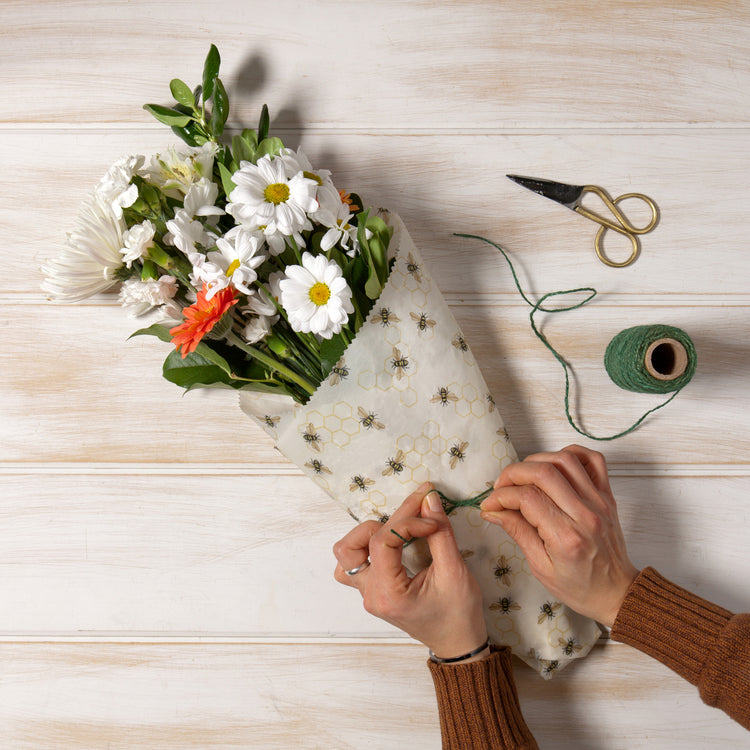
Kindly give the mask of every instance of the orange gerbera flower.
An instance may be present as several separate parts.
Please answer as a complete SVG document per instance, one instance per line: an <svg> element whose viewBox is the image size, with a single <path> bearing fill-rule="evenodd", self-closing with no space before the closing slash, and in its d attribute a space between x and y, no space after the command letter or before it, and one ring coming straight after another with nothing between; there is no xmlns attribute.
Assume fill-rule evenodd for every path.
<svg viewBox="0 0 750 750"><path fill-rule="evenodd" d="M182 359L194 351L204 336L210 332L228 310L237 303L236 292L233 288L225 288L216 293L210 300L206 300L207 287L204 285L202 289L197 295L197 302L182 311L186 321L171 329L172 342L179 352L182 347Z"/></svg>

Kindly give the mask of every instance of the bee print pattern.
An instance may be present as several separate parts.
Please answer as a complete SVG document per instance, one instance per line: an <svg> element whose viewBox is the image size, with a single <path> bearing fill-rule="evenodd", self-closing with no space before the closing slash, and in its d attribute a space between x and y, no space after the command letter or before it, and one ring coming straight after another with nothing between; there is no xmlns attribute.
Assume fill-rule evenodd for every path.
<svg viewBox="0 0 750 750"><path fill-rule="evenodd" d="M401 322L399 318L387 308L382 307L374 313L370 321L373 324L379 324L384 327L388 327L393 323Z"/></svg>
<svg viewBox="0 0 750 750"><path fill-rule="evenodd" d="M517 611L521 609L521 606L512 600L509 596L499 598L496 602L489 605L489 609L495 611L499 611L503 614L509 614L513 611Z"/></svg>
<svg viewBox="0 0 750 750"><path fill-rule="evenodd" d="M393 355L391 363L395 373L396 378L399 380L404 376L405 372L409 366L409 360L407 356L403 355L399 349L393 346L392 355Z"/></svg>
<svg viewBox="0 0 750 750"><path fill-rule="evenodd" d="M468 352L469 347L461 333L458 333L452 341L452 345L460 351L466 353L464 352Z"/></svg>
<svg viewBox="0 0 750 750"><path fill-rule="evenodd" d="M558 602L553 603L547 602L540 606L540 613L538 617L538 624L542 624L546 620L552 620L557 616L556 611L560 608L561 604Z"/></svg>
<svg viewBox="0 0 750 750"><path fill-rule="evenodd" d="M407 257L406 265L406 269L409 274L413 276L415 280L419 283L421 283L421 268L416 262L411 253Z"/></svg>
<svg viewBox="0 0 750 750"><path fill-rule="evenodd" d="M582 645L578 644L575 638L572 637L567 639L561 638L558 639L558 644L562 649L564 656L573 656L582 650Z"/></svg>
<svg viewBox="0 0 750 750"><path fill-rule="evenodd" d="M474 550L466 549L462 550L460 550L460 554L463 560L465 560L469 559L474 556L475 553Z"/></svg>
<svg viewBox="0 0 750 750"><path fill-rule="evenodd" d="M374 480L368 478L361 475L356 475L351 478L351 482L349 488L350 491L354 491L359 490L363 492L367 491L368 487L375 484Z"/></svg>
<svg viewBox="0 0 750 750"><path fill-rule="evenodd" d="M320 452L322 448L319 434L315 432L315 429L312 423L308 423L302 437L303 439L310 449L316 452Z"/></svg>
<svg viewBox="0 0 750 750"><path fill-rule="evenodd" d="M440 387L433 397L430 399L431 403L438 403L446 407L449 403L458 401L458 397L446 387Z"/></svg>
<svg viewBox="0 0 750 750"><path fill-rule="evenodd" d="M343 358L342 358L332 367L329 381L331 385L337 385L342 380L347 378L349 374L349 370L347 367Z"/></svg>
<svg viewBox="0 0 750 750"><path fill-rule="evenodd" d="M509 442L510 438L509 434L505 428L504 427L497 430L496 434L502 437L507 442Z"/></svg>
<svg viewBox="0 0 750 750"><path fill-rule="evenodd" d="M312 459L303 465L312 470L316 475L325 474L332 474L332 471L327 467L318 459Z"/></svg>
<svg viewBox="0 0 750 750"><path fill-rule="evenodd" d="M384 424L377 420L376 413L368 412L363 408L360 405L357 410L359 415L359 421L366 429L372 429L381 430L385 428Z"/></svg>
<svg viewBox="0 0 750 750"><path fill-rule="evenodd" d="M486 400L488 404L488 412L490 413L494 412L494 411L496 407L496 403L493 396L489 393L487 393L486 396Z"/></svg>
<svg viewBox="0 0 750 750"><path fill-rule="evenodd" d="M385 476L398 475L405 469L404 458L405 458L402 450L399 449L395 457L387 459L386 466L382 473Z"/></svg>
<svg viewBox="0 0 750 750"><path fill-rule="evenodd" d="M505 556L501 556L498 561L494 569L494 575L500 582L506 586L510 586L511 582L510 576L512 572L512 568L507 560Z"/></svg>
<svg viewBox="0 0 750 750"><path fill-rule="evenodd" d="M436 325L436 321L429 318L425 312L420 313L410 312L410 316L415 323L417 328L420 333L423 332L428 331Z"/></svg>
<svg viewBox="0 0 750 750"><path fill-rule="evenodd" d="M265 415L262 420L265 425L274 430L280 421L280 416L275 416Z"/></svg>
<svg viewBox="0 0 750 750"><path fill-rule="evenodd" d="M455 444L450 448L448 452L451 457L449 464L451 469L455 469L458 463L463 462L466 456L466 450L469 444L468 442L463 441Z"/></svg>
<svg viewBox="0 0 750 750"><path fill-rule="evenodd" d="M543 668L543 674L550 676L556 672L559 668L560 664L558 660L539 660Z"/></svg>

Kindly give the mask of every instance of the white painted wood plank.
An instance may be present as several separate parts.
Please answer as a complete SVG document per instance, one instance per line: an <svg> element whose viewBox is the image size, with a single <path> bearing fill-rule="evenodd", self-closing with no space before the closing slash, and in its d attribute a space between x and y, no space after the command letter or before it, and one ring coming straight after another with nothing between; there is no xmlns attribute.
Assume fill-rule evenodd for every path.
<svg viewBox="0 0 750 750"><path fill-rule="evenodd" d="M186 394L161 378L161 364L170 346L151 338L126 339L139 324L111 306L43 307L37 308L0 305L0 326L5 333L0 359L3 382L0 392L0 461L14 462L220 464L232 463L288 465L267 436L240 412L234 392L201 390ZM750 435L746 421L748 351L736 332L746 330L747 308L697 307L657 308L612 304L606 298L586 308L543 319L545 333L573 367L577 378L573 402L578 419L591 434L604 436L621 431L666 397L630 393L613 385L602 364L606 345L618 332L631 325L665 323L684 328L695 341L699 368L693 381L667 408L653 415L638 431L603 446L613 463L659 466L678 464L745 466L750 454ZM563 406L564 379L562 369L530 330L525 308L463 305L453 309L494 396L519 455L559 448L571 442L588 442L567 424ZM193 430L197 419L200 425L198 437Z"/></svg>
<svg viewBox="0 0 750 750"><path fill-rule="evenodd" d="M406 746L420 750L433 750L440 746L437 708L422 646L336 647L181 644L17 644L0 644L3 678L0 682L0 743L14 750L78 749L99 747L152 749L255 748L266 750L295 748L357 750ZM694 688L651 659L623 646L598 647L587 660L546 683L517 661L516 675L521 705L528 723L542 748L569 750L630 750L644 748L704 750L746 748L747 732L718 711L702 705Z"/></svg>
<svg viewBox="0 0 750 750"><path fill-rule="evenodd" d="M483 136L400 136L293 133L286 141L295 146L301 144L316 165L331 168L337 187L359 191L369 203L399 212L443 292L459 294L516 293L509 271L497 251L483 243L455 238L453 232L479 234L499 243L511 252L526 290L538 293L590 284L605 294L715 295L731 303L734 295L747 295L750 255L746 249L746 208L750 199L750 129L737 132L579 134ZM5 168L0 175L0 192L4 197L0 221L8 237L19 238L0 249L7 270L0 279L0 293L38 293L41 262L59 251L73 226L81 202L116 158L133 153L154 154L175 141L165 127L160 131L12 131L4 135ZM635 190L649 194L661 208L661 221L655 230L642 237L642 255L630 268L610 269L597 260L593 248L596 224L509 181L505 173L529 174L571 182L601 184L615 196ZM612 257L625 257L618 235L605 238ZM635 222L645 221L635 206L626 208Z"/></svg>
<svg viewBox="0 0 750 750"><path fill-rule="evenodd" d="M337 0L303 4L289 0L277 0L271 14L264 3L227 0L219 12L199 3L96 2L92 0L23 3L5 0L0 6L4 26L2 56L6 96L2 117L5 122L148 122L148 116L137 108L145 101L168 102L168 79L178 75L192 85L200 81L203 59L212 41L221 47L230 97L251 91L264 98L285 123L296 125L300 119L315 127L475 128L660 123L747 123L747 103L737 94L750 88L750 55L746 44L750 22L750 7L745 3L655 3L646 1L553 3L537 0L519 5L484 1L438 3L380 0L353 11L351 4Z"/></svg>
<svg viewBox="0 0 750 750"><path fill-rule="evenodd" d="M0 546L2 557L0 636L23 639L24 635L70 637L85 633L114 636L150 635L311 639L402 638L403 634L363 612L357 593L334 582L332 544L354 525L348 515L304 476L273 477L205 475L167 476L154 474L92 476L21 474L4 476L0 513ZM746 553L750 477L729 478L616 477L613 482L625 534L635 565L652 565L677 582L734 611L750 609L746 589L735 582L750 579L750 559Z"/></svg>

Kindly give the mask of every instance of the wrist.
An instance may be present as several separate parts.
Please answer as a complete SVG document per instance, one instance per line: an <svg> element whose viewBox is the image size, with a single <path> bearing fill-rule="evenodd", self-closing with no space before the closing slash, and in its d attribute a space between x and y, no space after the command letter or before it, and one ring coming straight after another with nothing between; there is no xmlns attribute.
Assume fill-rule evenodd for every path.
<svg viewBox="0 0 750 750"><path fill-rule="evenodd" d="M464 653L453 656L446 657L435 654L430 648L429 653L431 661L440 664L464 664L485 659L490 653L490 643L489 638L486 638L483 643Z"/></svg>

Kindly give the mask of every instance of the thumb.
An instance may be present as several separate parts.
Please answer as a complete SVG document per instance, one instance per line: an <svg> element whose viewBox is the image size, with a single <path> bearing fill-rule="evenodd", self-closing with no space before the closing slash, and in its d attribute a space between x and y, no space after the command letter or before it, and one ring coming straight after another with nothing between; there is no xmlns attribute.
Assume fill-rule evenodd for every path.
<svg viewBox="0 0 750 750"><path fill-rule="evenodd" d="M453 529L443 507L441 498L436 490L431 490L422 501L421 512L421 517L435 521L437 525L437 529L427 537L427 540L433 560L437 565L442 565L457 561L463 561L455 539Z"/></svg>

